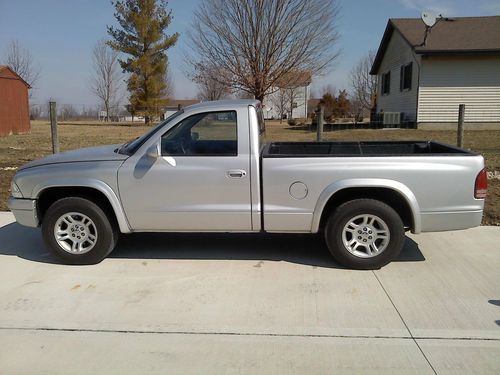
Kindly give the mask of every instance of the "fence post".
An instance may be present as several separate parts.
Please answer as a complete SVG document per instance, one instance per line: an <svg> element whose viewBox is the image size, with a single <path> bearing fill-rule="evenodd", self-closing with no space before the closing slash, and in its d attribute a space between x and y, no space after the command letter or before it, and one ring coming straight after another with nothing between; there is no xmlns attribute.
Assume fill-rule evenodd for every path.
<svg viewBox="0 0 500 375"><path fill-rule="evenodd" d="M49 104L49 111L51 127L51 128L52 150L54 154L59 152L58 130L57 129L57 119L56 102L54 101L50 101Z"/></svg>
<svg viewBox="0 0 500 375"><path fill-rule="evenodd" d="M320 109L317 121L317 142L321 142L322 140L323 133L324 113L324 106L322 105L320 105Z"/></svg>
<svg viewBox="0 0 500 375"><path fill-rule="evenodd" d="M457 136L457 146L461 148L463 148L464 128L464 126L465 104L460 104L459 107L458 123Z"/></svg>

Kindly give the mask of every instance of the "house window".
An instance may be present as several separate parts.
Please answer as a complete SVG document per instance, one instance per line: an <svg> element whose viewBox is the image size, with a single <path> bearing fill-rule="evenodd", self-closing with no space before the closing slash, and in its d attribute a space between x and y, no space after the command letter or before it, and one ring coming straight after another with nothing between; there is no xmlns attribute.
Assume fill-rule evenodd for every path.
<svg viewBox="0 0 500 375"><path fill-rule="evenodd" d="M382 95L389 95L390 93L390 70L389 72L382 74L381 81L381 87Z"/></svg>
<svg viewBox="0 0 500 375"><path fill-rule="evenodd" d="M407 91L411 90L412 84L412 63L403 66L401 66L400 75L400 91Z"/></svg>

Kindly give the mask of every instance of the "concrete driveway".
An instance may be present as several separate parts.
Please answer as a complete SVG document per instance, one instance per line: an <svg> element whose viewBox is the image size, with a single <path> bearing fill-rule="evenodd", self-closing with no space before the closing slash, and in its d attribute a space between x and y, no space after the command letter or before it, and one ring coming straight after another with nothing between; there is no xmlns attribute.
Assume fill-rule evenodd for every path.
<svg viewBox="0 0 500 375"><path fill-rule="evenodd" d="M500 227L483 227L465 231L409 236L402 254L398 260L378 271L353 271L340 268L332 262L320 237L297 235L223 235L138 234L125 237L110 258L95 266L66 266L57 264L44 249L39 230L18 226L9 213L0 213L0 374L11 374L243 374L436 374L500 374Z"/></svg>

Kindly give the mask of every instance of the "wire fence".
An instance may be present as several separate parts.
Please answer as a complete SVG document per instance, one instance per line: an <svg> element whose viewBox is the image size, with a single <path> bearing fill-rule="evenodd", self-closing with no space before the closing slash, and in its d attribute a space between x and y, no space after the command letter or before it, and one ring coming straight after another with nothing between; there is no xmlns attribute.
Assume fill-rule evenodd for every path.
<svg viewBox="0 0 500 375"><path fill-rule="evenodd" d="M167 107L161 106L150 106L152 107L143 106L133 109L128 105L111 105L107 111L104 106L78 103L57 102L57 120L62 122L71 121L89 121L112 122L145 122L145 117L149 116L151 121L156 121L164 119L170 111ZM49 120L49 100L45 103L30 103L30 116L31 120Z"/></svg>

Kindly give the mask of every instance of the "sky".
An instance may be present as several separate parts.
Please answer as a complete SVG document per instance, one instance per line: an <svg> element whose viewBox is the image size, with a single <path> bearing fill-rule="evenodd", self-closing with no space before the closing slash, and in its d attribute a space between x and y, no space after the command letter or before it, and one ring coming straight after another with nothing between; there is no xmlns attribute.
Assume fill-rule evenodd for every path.
<svg viewBox="0 0 500 375"><path fill-rule="evenodd" d="M106 26L115 24L114 9L109 0L0 0L0 64L4 59L7 44L12 40L17 40L21 46L29 49L41 71L41 77L33 92L32 103L44 103L50 98L56 99L59 103L79 106L96 104L97 100L90 91L88 83L92 67L91 58L91 51L98 40L107 38ZM340 16L336 23L340 37L337 48L341 51L330 72L313 80L312 93L318 95L324 87L329 85L337 89L349 89L349 71L370 49L377 49L389 18L420 17L422 10L429 10L449 17L492 15L500 15L500 0L338 0L340 4ZM172 9L174 18L166 33L180 32L180 39L176 46L167 51L174 84L175 99L184 99L196 97L196 85L183 75L183 57L188 41L185 35L191 24L193 12L203 0L169 0L168 7Z"/></svg>

